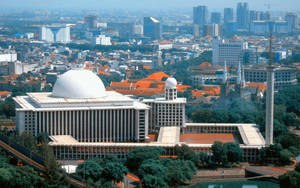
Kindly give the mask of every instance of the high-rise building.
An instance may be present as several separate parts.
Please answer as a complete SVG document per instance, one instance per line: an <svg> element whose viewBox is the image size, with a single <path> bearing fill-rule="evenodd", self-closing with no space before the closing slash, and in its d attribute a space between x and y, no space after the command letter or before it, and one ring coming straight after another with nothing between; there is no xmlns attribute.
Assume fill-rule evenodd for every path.
<svg viewBox="0 0 300 188"><path fill-rule="evenodd" d="M233 8L225 8L224 11L224 22L225 24L230 23L234 21L234 17Z"/></svg>
<svg viewBox="0 0 300 188"><path fill-rule="evenodd" d="M220 36L221 34L222 29L220 25L218 24L208 24L210 25L206 25L204 29L204 35L206 36L208 35L214 37Z"/></svg>
<svg viewBox="0 0 300 188"><path fill-rule="evenodd" d="M97 26L97 17L93 15L87 15L89 16L85 16L84 21L84 22L88 29L95 29Z"/></svg>
<svg viewBox="0 0 300 188"><path fill-rule="evenodd" d="M297 17L298 17L296 13L292 12L288 12L287 14L286 12L285 19L286 20L288 24L289 30L290 33L294 32L295 29L297 24Z"/></svg>
<svg viewBox="0 0 300 188"><path fill-rule="evenodd" d="M238 64L243 60L244 53L247 48L248 50L248 43L244 41L241 40L237 41L227 41L223 40L218 37L215 37L213 41L213 65L223 66L226 60L228 66L238 68Z"/></svg>
<svg viewBox="0 0 300 188"><path fill-rule="evenodd" d="M263 21L270 21L271 19L271 13L268 11L264 12L260 12L260 20Z"/></svg>
<svg viewBox="0 0 300 188"><path fill-rule="evenodd" d="M161 38L162 29L161 26L160 21L153 17L145 17L144 20L144 29L143 27L144 32L144 36L147 37L151 38L153 40L160 40Z"/></svg>
<svg viewBox="0 0 300 188"><path fill-rule="evenodd" d="M70 27L67 25L45 25L47 26L42 26L40 32L40 40L52 43L55 42L63 43L67 43L71 42L70 35Z"/></svg>
<svg viewBox="0 0 300 188"><path fill-rule="evenodd" d="M244 2L240 2L239 4L238 2L237 9L237 21L238 29L247 30L249 27L249 8L248 3Z"/></svg>
<svg viewBox="0 0 300 188"><path fill-rule="evenodd" d="M212 12L211 15L211 23L214 24L220 24L221 22L221 13L219 12Z"/></svg>
<svg viewBox="0 0 300 188"><path fill-rule="evenodd" d="M205 24L206 25L208 22L208 11L206 6L198 6L193 8L193 23L199 25L199 26L202 30Z"/></svg>
<svg viewBox="0 0 300 188"><path fill-rule="evenodd" d="M252 22L256 21L260 20L260 12L259 11L251 10L250 12L249 19L250 23L254 23Z"/></svg>

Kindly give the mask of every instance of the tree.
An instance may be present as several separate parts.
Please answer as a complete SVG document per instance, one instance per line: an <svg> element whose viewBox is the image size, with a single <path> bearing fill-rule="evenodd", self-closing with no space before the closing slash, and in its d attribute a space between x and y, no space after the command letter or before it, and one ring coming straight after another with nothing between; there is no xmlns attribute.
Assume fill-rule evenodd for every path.
<svg viewBox="0 0 300 188"><path fill-rule="evenodd" d="M13 176L9 170L4 168L0 168L0 184L4 187L9 187L10 184L12 179L13 179Z"/></svg>
<svg viewBox="0 0 300 188"><path fill-rule="evenodd" d="M224 147L222 142L215 142L212 146L213 159L217 164L221 164L223 165L227 164L227 152Z"/></svg>
<svg viewBox="0 0 300 188"><path fill-rule="evenodd" d="M239 163L242 158L243 152L239 145L240 144L232 143L226 143L225 142L224 147L227 152L227 160L232 163L238 162Z"/></svg>
<svg viewBox="0 0 300 188"><path fill-rule="evenodd" d="M39 175L37 171L36 171L32 168L28 166L22 166L14 168L9 168L9 170L13 178L10 184L11 185L14 187L43 187L43 181L41 177Z"/></svg>
<svg viewBox="0 0 300 188"><path fill-rule="evenodd" d="M149 174L148 174L144 176L142 180L142 184L143 186L141 187L148 188L168 188L168 185L161 177Z"/></svg>
<svg viewBox="0 0 300 188"><path fill-rule="evenodd" d="M187 160L191 160L190 161L194 162L195 165L198 166L200 161L199 160L199 155L197 155L197 153L190 149L187 145L184 144L180 146L178 145L176 145L174 151L175 149L175 156L176 154L179 159Z"/></svg>
<svg viewBox="0 0 300 188"><path fill-rule="evenodd" d="M161 161L164 165L164 166L168 168L166 175L166 181L170 187L173 187L181 185L186 185L191 180L193 176L196 172L197 168L195 166L193 162L189 161L182 160L178 159L177 160L171 159L165 159Z"/></svg>
<svg viewBox="0 0 300 188"><path fill-rule="evenodd" d="M291 159L293 155L288 149L283 149L285 150L280 151L279 158L279 163L282 165L287 165L291 164L292 160L291 162Z"/></svg>
<svg viewBox="0 0 300 188"><path fill-rule="evenodd" d="M120 182L122 181L124 177L128 172L128 170L122 163L118 162L111 162L113 161L106 163L103 167L103 168L102 172L101 177L107 180L107 181Z"/></svg>
<svg viewBox="0 0 300 188"><path fill-rule="evenodd" d="M260 150L260 154L261 162L264 163L270 163L279 162L280 154L280 153L283 149L281 145L277 144L272 144L274 145L271 145L267 147L263 148Z"/></svg>
<svg viewBox="0 0 300 188"><path fill-rule="evenodd" d="M294 171L291 171L283 175L282 175L279 177L280 185L281 188L287 188L285 187L292 188L299 188L300 186L300 164L299 162L296 166Z"/></svg>
<svg viewBox="0 0 300 188"><path fill-rule="evenodd" d="M159 159L160 157L165 151L163 148L157 147L143 147L130 151L127 155L126 166L132 171L137 171L142 162L148 159Z"/></svg>
<svg viewBox="0 0 300 188"><path fill-rule="evenodd" d="M150 160L143 161L143 162L140 166L138 170L138 176L142 179L147 175L151 175L159 177L163 179L165 179L165 175L167 171L167 168L158 160L148 159Z"/></svg>
<svg viewBox="0 0 300 188"><path fill-rule="evenodd" d="M86 180L87 180L91 179L93 182L97 182L101 177L102 171L102 167L94 160L88 160L84 162L79 164L76 170L76 174L80 176L82 178Z"/></svg>
<svg viewBox="0 0 300 188"><path fill-rule="evenodd" d="M45 178L47 185L51 186L52 185L68 185L69 183L66 178L66 176L61 174L60 172L61 168L59 164L57 162L52 150L51 149L47 144L43 144L40 152L44 159L44 162L45 170L43 174Z"/></svg>

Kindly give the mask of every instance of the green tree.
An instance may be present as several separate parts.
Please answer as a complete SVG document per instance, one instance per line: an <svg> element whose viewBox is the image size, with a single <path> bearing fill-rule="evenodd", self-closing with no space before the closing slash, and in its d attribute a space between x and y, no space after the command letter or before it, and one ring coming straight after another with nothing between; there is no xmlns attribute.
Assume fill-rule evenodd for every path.
<svg viewBox="0 0 300 188"><path fill-rule="evenodd" d="M170 187L173 187L181 185L185 185L189 183L193 176L196 172L197 168L195 166L193 162L189 161L182 160L178 159L177 160L171 159L165 159L161 162L168 168L166 175L166 181Z"/></svg>
<svg viewBox="0 0 300 188"><path fill-rule="evenodd" d="M138 175L142 180L143 178L143 177L147 175L151 175L155 176L160 177L163 179L165 179L165 175L167 171L167 168L158 160L149 159L145 161L143 161L143 162L140 166L138 170Z"/></svg>
<svg viewBox="0 0 300 188"><path fill-rule="evenodd" d="M279 158L279 163L282 165L288 165L292 163L291 159L293 155L288 149L283 149L285 150L280 151Z"/></svg>
<svg viewBox="0 0 300 188"><path fill-rule="evenodd" d="M279 177L280 185L281 188L299 188L300 186L300 164L299 162L296 166L295 170L293 171L291 171Z"/></svg>
<svg viewBox="0 0 300 188"><path fill-rule="evenodd" d="M224 147L222 142L216 142L212 145L212 149L213 159L217 164L222 165L220 164L224 165L227 164L228 161L227 156L227 152L225 147Z"/></svg>
<svg viewBox="0 0 300 188"><path fill-rule="evenodd" d="M127 154L126 165L131 171L137 171L142 162L149 159L159 159L162 154L166 152L165 151L163 148L157 147L141 147L131 151Z"/></svg>
<svg viewBox="0 0 300 188"><path fill-rule="evenodd" d="M199 160L199 155L197 155L197 153L190 149L187 145L184 144L180 146L178 145L175 146L175 156L176 154L179 159L187 160L191 160L190 161L194 162L195 165L198 166L200 161Z"/></svg>
<svg viewBox="0 0 300 188"><path fill-rule="evenodd" d="M93 182L97 182L101 177L102 171L102 167L94 160L88 160L84 162L79 164L76 170L76 174L80 176L82 178L86 180L87 180L91 179Z"/></svg>
<svg viewBox="0 0 300 188"><path fill-rule="evenodd" d="M128 170L122 163L118 162L107 162L103 167L103 168L102 172L101 177L107 180L107 181L120 182L122 181L124 177L128 172Z"/></svg>
<svg viewBox="0 0 300 188"><path fill-rule="evenodd" d="M145 188L168 188L168 184L164 181L164 179L158 176L153 175L149 174L148 174L144 176L142 180L142 186Z"/></svg>
<svg viewBox="0 0 300 188"><path fill-rule="evenodd" d="M39 187L43 185L43 181L42 179L39 175L37 171L36 171L32 168L28 166L19 166L21 167L17 167L13 168L14 167L9 168L9 171L13 177L12 181L10 183L11 186L14 187Z"/></svg>
<svg viewBox="0 0 300 188"><path fill-rule="evenodd" d="M9 187L12 180L13 180L13 176L9 170L5 168L0 168L0 184L4 187Z"/></svg>
<svg viewBox="0 0 300 188"><path fill-rule="evenodd" d="M227 160L231 163L237 163L235 162L239 163L242 158L243 153L242 149L241 149L239 144L233 143L226 143L225 142L224 147L227 152L226 151L227 155Z"/></svg>

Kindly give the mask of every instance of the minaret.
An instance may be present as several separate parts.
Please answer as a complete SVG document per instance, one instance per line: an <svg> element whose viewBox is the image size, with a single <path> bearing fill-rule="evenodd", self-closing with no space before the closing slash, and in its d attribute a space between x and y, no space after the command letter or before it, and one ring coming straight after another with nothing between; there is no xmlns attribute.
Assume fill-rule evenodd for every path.
<svg viewBox="0 0 300 188"><path fill-rule="evenodd" d="M273 144L273 133L274 105L274 67L272 64L272 24L270 21L270 29L269 57L269 64L267 67L267 87L266 106L266 114L265 135L266 145L268 146L272 144Z"/></svg>
<svg viewBox="0 0 300 188"><path fill-rule="evenodd" d="M227 81L227 63L225 59L224 66L224 70L223 79L223 83L226 83Z"/></svg>
<svg viewBox="0 0 300 188"><path fill-rule="evenodd" d="M226 98L228 96L229 90L228 85L227 70L227 63L225 60L224 65L223 80L222 79L221 90L220 97L222 98Z"/></svg>
<svg viewBox="0 0 300 188"><path fill-rule="evenodd" d="M177 98L177 80L174 78L169 78L166 80L165 89L165 99L169 101L176 100Z"/></svg>
<svg viewBox="0 0 300 188"><path fill-rule="evenodd" d="M237 83L235 84L241 84L242 78L241 65L240 60L239 63L237 74Z"/></svg>
<svg viewBox="0 0 300 188"><path fill-rule="evenodd" d="M244 89L246 87L245 74L244 68L242 65L242 69L241 67L242 71L241 76L241 85Z"/></svg>

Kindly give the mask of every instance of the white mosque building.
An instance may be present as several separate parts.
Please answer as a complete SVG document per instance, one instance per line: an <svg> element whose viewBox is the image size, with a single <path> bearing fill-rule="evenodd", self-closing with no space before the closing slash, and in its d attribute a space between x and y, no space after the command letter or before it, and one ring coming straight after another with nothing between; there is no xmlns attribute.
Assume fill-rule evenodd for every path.
<svg viewBox="0 0 300 188"><path fill-rule="evenodd" d="M55 84L52 92L29 93L25 96L19 96L14 98L16 105L16 128L19 133L27 132L31 133L35 136L46 131L50 137L51 141L49 144L53 149L55 155L58 160L79 160L97 157L102 157L108 154L113 154L121 157L126 155L127 152L138 147L152 146L165 148L168 156L174 154L174 147L177 145L185 144L195 151L200 152L209 152L214 141L234 142L239 144L244 151L244 158L248 161L256 161L259 157L258 153L260 148L264 147L265 143L264 139L255 124L216 124L186 123L185 116L185 110L186 98L177 98L177 81L173 78L167 78L165 86L165 98L147 99L137 100L113 91L106 91L101 79L93 73L87 70L71 70L59 76Z"/></svg>

